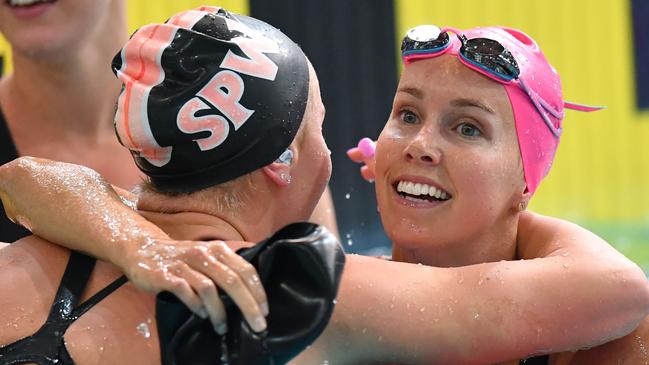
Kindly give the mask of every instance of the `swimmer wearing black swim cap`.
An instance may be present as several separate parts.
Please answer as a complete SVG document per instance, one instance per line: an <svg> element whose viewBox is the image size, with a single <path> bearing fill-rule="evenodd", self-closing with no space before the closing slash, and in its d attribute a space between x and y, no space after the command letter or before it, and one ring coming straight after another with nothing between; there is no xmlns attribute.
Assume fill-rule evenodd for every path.
<svg viewBox="0 0 649 365"><path fill-rule="evenodd" d="M305 55L296 44L274 27L255 19L211 7L203 7L175 15L164 23L147 25L136 31L113 61L113 70L124 85L118 103L114 126L120 142L131 151L137 165L149 178L153 187L162 192L192 192L231 180L272 163L290 146L298 131L306 109L309 90L309 66Z"/></svg>

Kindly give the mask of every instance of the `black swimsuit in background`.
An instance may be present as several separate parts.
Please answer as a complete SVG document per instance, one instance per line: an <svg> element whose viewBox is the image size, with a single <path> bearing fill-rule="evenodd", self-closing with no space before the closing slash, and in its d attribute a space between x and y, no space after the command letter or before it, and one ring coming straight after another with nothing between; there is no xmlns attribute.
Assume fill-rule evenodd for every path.
<svg viewBox="0 0 649 365"><path fill-rule="evenodd" d="M2 165L13 160L19 156L14 142L11 136L5 119L1 109L0 110L0 165ZM28 230L19 225L15 224L8 219L5 213L4 208L0 203L0 242L12 243L17 240L31 234Z"/></svg>
<svg viewBox="0 0 649 365"><path fill-rule="evenodd" d="M72 251L67 265L47 319L44 325L32 335L0 348L0 365L14 365L30 363L41 365L75 365L65 346L64 337L67 328L77 319L107 296L128 281L124 275L120 277L80 305L77 304L85 289L96 262L94 258Z"/></svg>

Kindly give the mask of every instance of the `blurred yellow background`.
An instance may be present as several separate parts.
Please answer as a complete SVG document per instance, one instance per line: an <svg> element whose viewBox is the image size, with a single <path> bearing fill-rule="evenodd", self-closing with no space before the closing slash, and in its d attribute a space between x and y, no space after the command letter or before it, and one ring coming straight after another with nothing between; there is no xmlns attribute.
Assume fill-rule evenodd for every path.
<svg viewBox="0 0 649 365"><path fill-rule="evenodd" d="M649 111L640 112L636 107L631 9L630 1L616 0L603 0L595 3L587 0L458 0L451 2L435 2L427 0L395 0L397 42L409 27L422 24L450 25L461 28L483 25L506 25L522 29L538 42L563 79L564 96L567 100L594 105L606 105L608 109L594 113L567 112L562 140L553 169L533 200L531 210L563 218L585 225L604 237L645 267L649 268L649 128ZM205 4L205 1L145 0L129 0L128 5L130 31L150 22L160 21L181 10ZM248 0L224 0L212 3L238 13L249 13ZM5 41L0 38L0 54L6 60L5 73L10 71L10 50ZM396 58L398 45L394 45Z"/></svg>

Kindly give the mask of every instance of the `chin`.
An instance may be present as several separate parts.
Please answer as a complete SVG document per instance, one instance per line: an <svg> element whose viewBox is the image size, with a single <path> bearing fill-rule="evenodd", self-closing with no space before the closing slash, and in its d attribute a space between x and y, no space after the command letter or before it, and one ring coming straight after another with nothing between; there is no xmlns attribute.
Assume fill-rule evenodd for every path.
<svg viewBox="0 0 649 365"><path fill-rule="evenodd" d="M385 232L393 243L404 248L413 249L425 248L430 246L434 243L435 238L431 236L429 228L405 219L400 219L399 222L391 223L383 221Z"/></svg>
<svg viewBox="0 0 649 365"><path fill-rule="evenodd" d="M40 58L60 54L68 49L68 43L61 37L53 36L45 31L45 34L41 33L35 34L31 32L27 34L20 34L11 42L17 50L19 52L30 57L36 57Z"/></svg>

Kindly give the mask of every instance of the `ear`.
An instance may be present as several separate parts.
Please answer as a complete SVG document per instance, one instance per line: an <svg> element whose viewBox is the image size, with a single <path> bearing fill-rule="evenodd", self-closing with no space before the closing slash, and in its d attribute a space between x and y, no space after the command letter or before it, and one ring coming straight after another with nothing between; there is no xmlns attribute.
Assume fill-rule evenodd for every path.
<svg viewBox="0 0 649 365"><path fill-rule="evenodd" d="M270 164L263 167L263 171L266 176L272 181L280 187L284 187L289 185L291 181L290 168L287 164L278 162L274 162Z"/></svg>
<svg viewBox="0 0 649 365"><path fill-rule="evenodd" d="M526 188L521 195L517 202L515 202L513 209L516 211L521 212L525 210L526 210L532 195L528 190L527 188Z"/></svg>

